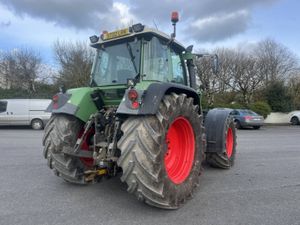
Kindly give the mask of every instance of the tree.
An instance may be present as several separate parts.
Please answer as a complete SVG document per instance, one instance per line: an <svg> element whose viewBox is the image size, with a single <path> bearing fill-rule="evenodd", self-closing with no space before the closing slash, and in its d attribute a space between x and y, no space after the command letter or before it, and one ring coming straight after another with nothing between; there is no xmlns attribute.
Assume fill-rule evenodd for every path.
<svg viewBox="0 0 300 225"><path fill-rule="evenodd" d="M258 62L256 58L251 55L247 54L243 52L238 52L238 50L234 56L234 63L235 65L232 72L234 78L235 88L238 92L242 94L243 98L243 102L245 105L249 105L251 103L254 92L260 87L264 77L261 73L258 73Z"/></svg>
<svg viewBox="0 0 300 225"><path fill-rule="evenodd" d="M228 91L235 92L241 94L242 98L242 102L244 105L248 105L251 103L254 92L260 87L263 80L263 76L258 72L258 63L256 58L249 54L245 52L241 51L237 49L223 49L217 54L219 54L221 65L220 71L217 78L221 81L223 91L227 90Z"/></svg>
<svg viewBox="0 0 300 225"><path fill-rule="evenodd" d="M67 87L77 87L86 86L89 80L92 66L93 56L93 52L90 47L86 44L82 42L75 42L77 43L57 41L54 44L54 51L56 59L60 67L59 74L56 78L58 83L64 84Z"/></svg>
<svg viewBox="0 0 300 225"><path fill-rule="evenodd" d="M0 65L0 74L2 78L3 85L6 85L6 88L14 88L27 89L31 92L35 92L35 83L38 76L38 71L41 64L41 58L38 53L34 52L33 50L25 49L18 49L12 51L6 52L2 52L1 56Z"/></svg>
<svg viewBox="0 0 300 225"><path fill-rule="evenodd" d="M259 62L259 73L264 77L265 85L267 86L271 83L280 80L282 81L286 79L297 69L298 65L297 57L285 46L271 39L267 39L258 43L256 48L254 50L253 54L258 58Z"/></svg>
<svg viewBox="0 0 300 225"><path fill-rule="evenodd" d="M291 94L292 99L292 103L293 109L300 109L300 71L297 71L290 79L288 83L288 88L290 96Z"/></svg>
<svg viewBox="0 0 300 225"><path fill-rule="evenodd" d="M209 58L205 58L203 57L196 61L197 74L201 84L200 88L202 89L207 105L210 109L214 104L214 97L215 93L217 93L219 89L218 85L219 79L218 81L217 77L212 71L211 59Z"/></svg>

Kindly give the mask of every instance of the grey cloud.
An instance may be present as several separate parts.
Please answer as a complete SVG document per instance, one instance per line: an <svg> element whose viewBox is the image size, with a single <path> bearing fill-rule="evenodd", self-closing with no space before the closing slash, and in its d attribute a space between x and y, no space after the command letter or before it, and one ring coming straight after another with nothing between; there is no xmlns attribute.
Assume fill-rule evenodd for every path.
<svg viewBox="0 0 300 225"><path fill-rule="evenodd" d="M180 12L180 19L185 27L180 29L186 34L187 39L192 38L196 40L211 42L222 40L245 31L251 21L251 13L254 7L261 6L265 7L279 0L178 0L162 0L158 1L140 0L126 0L124 4L128 5L130 9L130 13L134 15L138 20L148 25L152 25L154 20L160 29L166 27L170 27L170 13L175 10ZM78 29L93 28L97 30L101 28L110 30L117 27L120 23L121 16L118 11L113 9L113 4L117 2L124 2L124 0L53 0L49 1L33 0L0 0L0 3L6 6L16 14L20 16L27 15L37 18L56 23L57 25L69 27L74 27ZM203 26L195 26L195 21L204 20L212 17L220 19L204 23ZM226 15L236 15L231 17L226 17ZM242 10L246 14L239 14Z"/></svg>
<svg viewBox="0 0 300 225"><path fill-rule="evenodd" d="M1 22L0 23L0 27L9 27L11 25L11 21L4 21L6 22L3 21Z"/></svg>
<svg viewBox="0 0 300 225"><path fill-rule="evenodd" d="M1 3L6 6L17 15L22 16L27 15L34 18L38 18L43 19L47 21L52 22L61 26L67 26L74 27L78 29L93 28L99 28L100 24L110 25L112 14L111 16L111 12L113 1L111 0L91 0L87 1L83 0L54 0L50 1L30 0L9 0L11 1L4 0L0 0L0 4Z"/></svg>
<svg viewBox="0 0 300 225"><path fill-rule="evenodd" d="M155 2L147 0L132 0L129 2L133 5L132 12L146 22L154 19L160 23L158 24L165 25L170 24L170 17L169 13L174 10L179 11L181 21L186 22L185 29L183 29L187 35L187 39L191 38L202 41L211 42L222 40L245 31L251 21L251 12L255 6L263 6L265 7L279 0L194 0L190 1L176 0L162 0ZM219 18L219 20L214 20L202 27L197 27L193 26L194 22L200 19L207 19L211 17ZM246 14L239 14L240 10L246 12ZM236 15L227 18L226 15Z"/></svg>
<svg viewBox="0 0 300 225"><path fill-rule="evenodd" d="M250 19L250 14L245 11L239 11L234 13L215 16L216 17L209 17L205 19L199 21L192 24L190 29L185 29L185 33L186 33L193 39L203 42L215 42L220 40L234 36L236 34L244 32L248 26L248 22Z"/></svg>

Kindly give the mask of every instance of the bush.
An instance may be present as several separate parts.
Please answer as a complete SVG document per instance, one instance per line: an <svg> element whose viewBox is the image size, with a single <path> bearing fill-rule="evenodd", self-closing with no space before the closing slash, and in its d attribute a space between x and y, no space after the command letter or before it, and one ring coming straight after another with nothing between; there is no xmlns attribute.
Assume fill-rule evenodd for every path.
<svg viewBox="0 0 300 225"><path fill-rule="evenodd" d="M265 118L271 113L271 108L268 103L260 101L259 101L257 102L256 102L250 105L250 109L255 112L261 115Z"/></svg>
<svg viewBox="0 0 300 225"><path fill-rule="evenodd" d="M269 86L266 91L266 98L268 103L273 111L278 112L290 112L292 109L292 97L289 95L287 87L285 86L283 82L279 81L276 81L269 85Z"/></svg>
<svg viewBox="0 0 300 225"><path fill-rule="evenodd" d="M37 83L36 86L36 92L32 92L28 90L20 89L4 89L0 88L0 99L17 99L17 98L21 99L25 99L30 98L28 99L34 98L32 99L38 98L45 99L43 98L50 99L51 99L54 94L58 92L58 88L52 85Z"/></svg>

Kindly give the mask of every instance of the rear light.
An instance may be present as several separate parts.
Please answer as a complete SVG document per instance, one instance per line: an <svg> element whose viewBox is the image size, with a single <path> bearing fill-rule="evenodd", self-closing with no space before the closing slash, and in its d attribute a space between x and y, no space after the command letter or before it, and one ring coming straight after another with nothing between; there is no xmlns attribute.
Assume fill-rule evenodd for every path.
<svg viewBox="0 0 300 225"><path fill-rule="evenodd" d="M247 120L251 120L252 118L252 116L244 116L244 119Z"/></svg>
<svg viewBox="0 0 300 225"><path fill-rule="evenodd" d="M134 89L130 89L128 92L128 98L131 102L131 106L134 110L135 109L139 108L139 102L137 101L138 99L138 92Z"/></svg>
<svg viewBox="0 0 300 225"><path fill-rule="evenodd" d="M138 96L138 94L136 90L135 89L131 89L130 91L129 89L128 95L128 99L133 102L137 100Z"/></svg>
<svg viewBox="0 0 300 225"><path fill-rule="evenodd" d="M136 101L134 101L134 103L133 101L131 105L133 109L137 109L139 107L139 103Z"/></svg>
<svg viewBox="0 0 300 225"><path fill-rule="evenodd" d="M53 104L52 108L53 106L53 109L58 109L58 104L59 96L58 95L54 95L52 98Z"/></svg>
<svg viewBox="0 0 300 225"><path fill-rule="evenodd" d="M56 102L54 103L58 102L59 96L58 95L54 95L52 98L53 102Z"/></svg>

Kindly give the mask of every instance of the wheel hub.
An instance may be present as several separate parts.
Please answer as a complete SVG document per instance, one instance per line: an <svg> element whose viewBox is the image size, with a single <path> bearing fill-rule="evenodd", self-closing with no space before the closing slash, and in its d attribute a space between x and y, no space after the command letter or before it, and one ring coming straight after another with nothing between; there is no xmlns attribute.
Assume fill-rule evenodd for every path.
<svg viewBox="0 0 300 225"><path fill-rule="evenodd" d="M168 149L165 155L164 161L167 174L170 179L173 183L178 184L184 182L189 175L191 171L194 160L195 152L195 143L194 132L192 127L190 123L186 118L182 117L178 117L170 126L166 136L166 141Z"/></svg>
<svg viewBox="0 0 300 225"><path fill-rule="evenodd" d="M226 149L227 157L230 158L231 158L233 151L233 141L234 143L233 137L233 133L232 128L228 128L226 138Z"/></svg>

